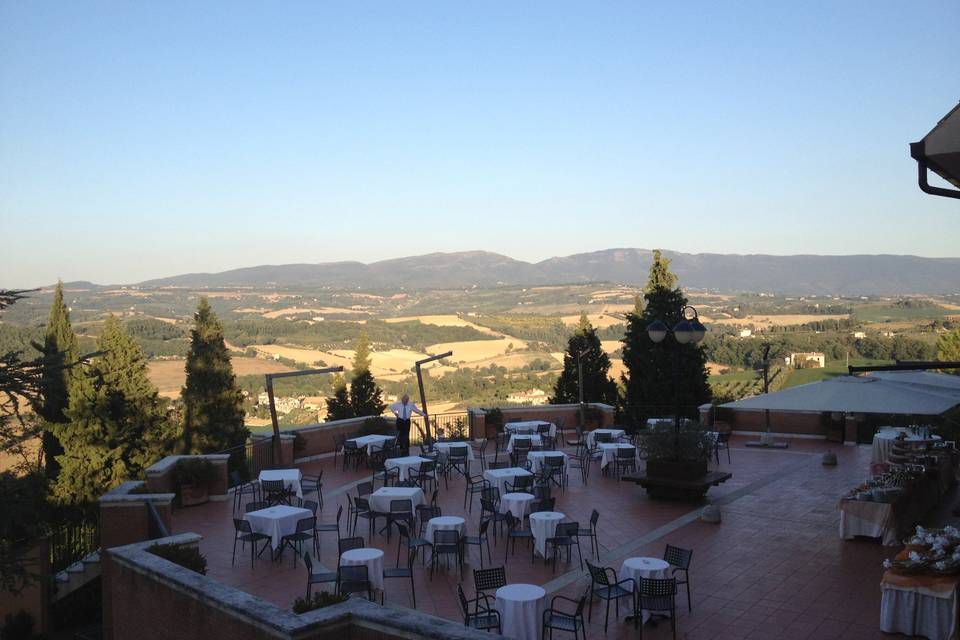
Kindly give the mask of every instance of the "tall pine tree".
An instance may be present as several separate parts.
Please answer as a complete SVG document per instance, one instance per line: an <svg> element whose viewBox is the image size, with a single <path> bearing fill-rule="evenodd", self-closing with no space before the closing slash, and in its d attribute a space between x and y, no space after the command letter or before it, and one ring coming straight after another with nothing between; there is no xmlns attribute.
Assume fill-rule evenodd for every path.
<svg viewBox="0 0 960 640"><path fill-rule="evenodd" d="M553 398L549 402L559 404L579 402L579 380L577 362L577 354L584 353L580 357L583 379L583 402L598 402L616 405L618 393L616 382L609 377L609 371L611 364L609 357L602 349L601 342L585 313L581 313L579 324L573 335L569 338L567 348L564 355L564 365L563 370L556 382Z"/></svg>
<svg viewBox="0 0 960 640"><path fill-rule="evenodd" d="M99 354L70 390L69 422L57 426L56 433L65 451L57 459L62 468L55 489L55 495L62 503L76 505L90 504L101 495L124 480L140 477L145 468L170 451L175 429L167 413L167 401L160 396L148 377L146 358L136 341L124 331L119 321L111 315L105 323L97 344Z"/></svg>
<svg viewBox="0 0 960 640"><path fill-rule="evenodd" d="M191 333L191 340L186 362L186 381L181 393L183 404L183 452L193 454L221 451L244 443L250 433L244 424L244 411L241 391L237 386L229 352L226 346L221 324L204 296L200 301L195 316L195 325Z"/></svg>
<svg viewBox="0 0 960 640"><path fill-rule="evenodd" d="M334 384L334 395L326 399L327 409L326 421L331 421L345 419L355 417L353 411L346 382L342 376L338 374L335 379Z"/></svg>
<svg viewBox="0 0 960 640"><path fill-rule="evenodd" d="M676 287L677 277L669 269L669 260L662 257L659 251L655 251L644 296L644 307L628 315L627 329L623 342L623 361L627 370L623 377L624 395L621 408L623 415L631 426L642 426L649 417L674 415L678 401L682 416L697 418L697 407L711 399L705 353L701 345L678 345L671 333L661 344L654 344L647 334L647 326L657 319L672 327L681 320L680 311L688 303L680 288ZM679 360L678 385L673 384L674 358Z"/></svg>
<svg viewBox="0 0 960 640"><path fill-rule="evenodd" d="M350 402L354 416L380 416L385 409L385 405L382 401L382 391L376 383L370 369L371 363L369 339L365 330L361 331L353 363L353 376L350 386Z"/></svg>
<svg viewBox="0 0 960 640"><path fill-rule="evenodd" d="M54 432L56 425L62 425L68 421L67 414L71 387L76 384L77 376L81 374L81 369L73 366L79 359L79 351L76 337L70 324L69 311L64 301L62 283L58 282L45 329L43 345L40 349L43 355L43 366L41 372L41 386L42 402L38 408L45 425L42 435L42 443L46 477L55 481L59 472L59 464L55 458L63 453L63 449Z"/></svg>

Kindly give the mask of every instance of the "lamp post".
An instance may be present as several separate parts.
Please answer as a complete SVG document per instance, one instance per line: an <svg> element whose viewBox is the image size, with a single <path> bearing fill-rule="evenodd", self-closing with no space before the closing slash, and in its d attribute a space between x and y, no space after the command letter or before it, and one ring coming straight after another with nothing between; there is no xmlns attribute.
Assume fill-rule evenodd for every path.
<svg viewBox="0 0 960 640"><path fill-rule="evenodd" d="M578 386L578 396L581 428L585 430L585 413L583 389L583 379L581 358L587 351L587 349L582 349L577 354Z"/></svg>
<svg viewBox="0 0 960 640"><path fill-rule="evenodd" d="M674 338L672 350L673 354L672 366L674 398L675 402L675 430L679 439L681 413L679 388L680 384L680 352L683 345L690 344L696 345L702 341L705 336L706 328L700 321L696 309L688 305L680 309L680 320L671 328L661 320L657 319L647 327L647 334L653 343L660 344L665 340L668 334L672 334Z"/></svg>

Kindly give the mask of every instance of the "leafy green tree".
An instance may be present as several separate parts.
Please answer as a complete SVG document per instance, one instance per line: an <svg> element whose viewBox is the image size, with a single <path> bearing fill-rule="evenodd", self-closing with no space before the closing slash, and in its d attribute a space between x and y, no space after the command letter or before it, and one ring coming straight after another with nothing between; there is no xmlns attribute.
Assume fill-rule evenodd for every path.
<svg viewBox="0 0 960 640"><path fill-rule="evenodd" d="M948 362L960 361L960 326L951 331L940 336L937 343L937 359L941 361L950 361ZM948 371L956 375L960 375L960 369L954 369Z"/></svg>
<svg viewBox="0 0 960 640"><path fill-rule="evenodd" d="M342 376L338 375L336 377L334 394L326 399L327 407L327 412L326 421L332 421L355 417L350 400L346 382Z"/></svg>
<svg viewBox="0 0 960 640"><path fill-rule="evenodd" d="M66 423L71 388L76 382L76 377L80 372L79 368L65 366L69 363L75 363L80 356L76 337L71 326L68 309L64 301L62 283L58 282L55 292L44 334L43 345L36 345L43 355L43 366L41 376L41 387L42 401L37 411L46 423L42 435L42 448L46 474L49 479L56 480L60 467L55 458L63 453L63 449L53 430L55 426Z"/></svg>
<svg viewBox="0 0 960 640"><path fill-rule="evenodd" d="M250 434L244 423L243 398L233 371L230 354L225 344L222 325L204 296L198 304L186 362L186 381L181 393L183 404L183 451L187 453L209 453L223 450L243 444Z"/></svg>
<svg viewBox="0 0 960 640"><path fill-rule="evenodd" d="M148 377L146 359L137 342L126 333L118 320L112 314L105 323L97 344L98 355L71 389L67 423L57 426L56 433L65 451L58 457L61 473L55 488L55 495L61 503L72 505L90 504L101 495L124 480L141 476L145 468L170 451L176 431L167 413L167 401L160 396Z"/></svg>
<svg viewBox="0 0 960 640"><path fill-rule="evenodd" d="M668 288L662 283L677 283L677 277L669 271L669 263L656 252L644 296L645 305L641 313L628 313L626 334L623 340L623 361L627 371L623 376L624 395L621 409L626 420L633 426L643 425L646 418L674 414L678 402L683 416L697 418L697 407L711 399L705 353L702 346L690 344L679 345L671 334L660 344L654 344L647 334L647 326L658 319L671 327L681 320L681 309L688 303L680 288ZM674 357L678 367L678 385L674 384Z"/></svg>
<svg viewBox="0 0 960 640"><path fill-rule="evenodd" d="M361 331L352 367L353 375L350 386L350 404L354 416L380 416L383 412L386 406L382 401L382 391L376 383L370 369L371 361L369 343L369 339L365 331Z"/></svg>
<svg viewBox="0 0 960 640"><path fill-rule="evenodd" d="M662 251L656 248L653 252L653 258L649 272L648 282L644 291L649 292L658 287L669 289L677 289L678 277L669 269L671 260L662 256Z"/></svg>
<svg viewBox="0 0 960 640"><path fill-rule="evenodd" d="M569 339L567 348L564 355L564 368L556 382L551 403L579 403L579 390L577 358L582 351L580 358L583 377L583 398L585 402L598 402L616 405L618 392L616 382L609 377L611 363L609 358L602 348L601 342L585 313L581 313L579 324L573 335Z"/></svg>

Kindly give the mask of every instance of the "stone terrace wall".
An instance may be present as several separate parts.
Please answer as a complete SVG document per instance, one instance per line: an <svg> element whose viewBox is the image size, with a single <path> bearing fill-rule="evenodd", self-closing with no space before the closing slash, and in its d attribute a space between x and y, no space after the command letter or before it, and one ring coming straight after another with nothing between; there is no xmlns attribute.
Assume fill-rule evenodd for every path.
<svg viewBox="0 0 960 640"><path fill-rule="evenodd" d="M152 493L176 493L175 470L180 461L192 458L201 458L209 460L213 463L218 475L209 485L210 500L227 500L229 484L228 477L228 454L211 454L190 456L183 455L173 456L167 456L146 469L146 487Z"/></svg>
<svg viewBox="0 0 960 640"><path fill-rule="evenodd" d="M316 456L333 453L335 447L334 437L339 434L349 435L358 431L363 427L364 423L369 417L360 417L314 424L293 428L286 428L281 431L281 437L299 435L305 440L305 447L294 454L297 460L309 459ZM390 427L395 427L395 418L383 416ZM265 434L261 437L271 437L273 434Z"/></svg>
<svg viewBox="0 0 960 640"><path fill-rule="evenodd" d="M157 640L249 640L271 638L282 640L373 640L422 638L440 640L491 640L490 634L469 629L457 623L408 610L384 607L355 597L344 603L298 615L248 594L176 565L145 551L154 542L196 545L201 538L198 534L186 533L156 541L134 544L109 550L103 566L104 605L105 637L109 640L132 640L147 637Z"/></svg>
<svg viewBox="0 0 960 640"><path fill-rule="evenodd" d="M770 411L771 433L790 434L808 436L826 436L827 429L823 421L822 414L818 412L794 412ZM716 412L716 420L727 424L735 431L761 432L766 430L766 419L764 411L749 411L722 409L718 408Z"/></svg>
<svg viewBox="0 0 960 640"><path fill-rule="evenodd" d="M580 404L553 404L524 407L513 407L501 408L505 423L518 421L539 420L555 423L564 430L570 430L580 425ZM493 436L492 430L487 429L484 409L472 408L468 412L472 437L475 439ZM587 407L600 410L602 414L600 427L614 426L615 407L601 403L587 403Z"/></svg>

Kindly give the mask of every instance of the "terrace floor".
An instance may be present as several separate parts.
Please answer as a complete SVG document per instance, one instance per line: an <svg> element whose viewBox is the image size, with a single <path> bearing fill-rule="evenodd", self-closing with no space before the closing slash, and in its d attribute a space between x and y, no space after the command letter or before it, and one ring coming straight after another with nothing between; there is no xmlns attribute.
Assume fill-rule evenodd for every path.
<svg viewBox="0 0 960 640"><path fill-rule="evenodd" d="M599 509L600 564L618 569L625 558L636 556L662 557L666 543L693 549L691 572L692 612L688 612L685 594L678 595L677 637L695 640L753 638L894 638L879 631L881 561L897 552L868 539L846 542L838 539L838 497L869 475L870 447L845 447L814 440L791 440L789 450L746 449L744 438L733 437L730 465L722 454L718 469L733 472L733 479L709 491L709 501L721 507L723 523L716 525L699 521L700 505L651 501L640 486L601 475L596 465L585 487L576 474L565 493L555 489L556 509L586 527L592 508ZM287 551L280 562L271 562L265 554L253 569L238 549L237 567L231 567L232 538L231 501L174 511L173 531L202 533L201 551L208 557L208 576L286 608L305 591L305 570L301 561L294 569L292 552ZM541 558L532 565L526 548L504 559L505 540L492 540L495 565L505 564L508 581L541 584L549 595L578 596L590 585L586 573L577 563L558 563L556 573ZM417 563L415 582L418 611L461 621L455 588L460 579L456 570L439 571L433 578ZM301 465L308 474L324 469L325 507L318 520L332 523L339 504L347 511L347 495L369 472L344 471L330 459ZM464 479L456 478L446 490L441 480L439 503L444 514L465 516L469 533L476 534L480 509L477 495L471 513L464 511ZM608 635L603 631L603 608L595 603L592 622L586 625L590 638L637 637L633 624L612 618ZM387 580L385 601L388 606L411 607L407 580ZM321 533L321 563L335 569L338 561L333 535ZM375 535L372 545L385 550L385 566L393 566L398 538ZM462 582L468 597L473 595L472 567L479 566L476 547L472 547ZM671 638L668 621L643 628L645 638ZM840 463L835 467L823 467L819 455L828 449L835 451ZM585 560L591 556L587 543L583 545Z"/></svg>

